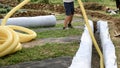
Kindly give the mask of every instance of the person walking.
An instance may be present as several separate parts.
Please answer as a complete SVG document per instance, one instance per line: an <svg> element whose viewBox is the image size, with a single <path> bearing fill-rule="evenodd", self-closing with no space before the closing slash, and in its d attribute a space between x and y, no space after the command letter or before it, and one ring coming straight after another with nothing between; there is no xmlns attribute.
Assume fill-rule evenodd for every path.
<svg viewBox="0 0 120 68"><path fill-rule="evenodd" d="M69 28L73 28L72 24L71 23L73 18L74 12L74 0L63 0L64 4L65 11L66 15L64 22L64 26L63 29L66 29L68 27Z"/></svg>
<svg viewBox="0 0 120 68"><path fill-rule="evenodd" d="M116 6L119 10L120 12L120 0L116 0Z"/></svg>

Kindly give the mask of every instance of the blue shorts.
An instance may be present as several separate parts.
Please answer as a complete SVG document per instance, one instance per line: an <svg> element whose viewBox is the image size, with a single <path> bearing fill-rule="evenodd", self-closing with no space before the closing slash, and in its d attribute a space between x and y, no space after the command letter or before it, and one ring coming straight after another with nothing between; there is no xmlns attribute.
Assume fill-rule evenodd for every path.
<svg viewBox="0 0 120 68"><path fill-rule="evenodd" d="M68 3L64 2L64 6L65 10L67 16L75 14L74 13L74 2L70 2Z"/></svg>

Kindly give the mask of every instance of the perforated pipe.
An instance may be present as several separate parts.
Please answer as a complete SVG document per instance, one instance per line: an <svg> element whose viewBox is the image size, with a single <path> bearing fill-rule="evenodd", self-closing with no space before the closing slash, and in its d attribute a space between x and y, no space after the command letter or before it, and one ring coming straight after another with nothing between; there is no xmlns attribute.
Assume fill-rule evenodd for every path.
<svg viewBox="0 0 120 68"><path fill-rule="evenodd" d="M9 18L7 21L6 25L14 25L26 27L38 27L43 26L41 27L48 26L55 26L56 24L56 17L53 15L44 15L46 16L41 16L27 17L19 17ZM1 18L0 22L0 24L2 20Z"/></svg>

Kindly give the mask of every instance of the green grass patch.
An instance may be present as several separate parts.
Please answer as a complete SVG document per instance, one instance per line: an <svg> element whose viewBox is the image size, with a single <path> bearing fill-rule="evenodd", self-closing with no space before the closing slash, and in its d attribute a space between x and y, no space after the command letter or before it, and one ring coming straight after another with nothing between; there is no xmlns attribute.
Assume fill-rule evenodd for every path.
<svg viewBox="0 0 120 68"><path fill-rule="evenodd" d="M40 32L37 32L37 38L56 38L61 37L72 36L81 35L83 31L83 29L79 29L73 28L75 29L69 29L65 30L59 29L61 30L48 30Z"/></svg>
<svg viewBox="0 0 120 68"><path fill-rule="evenodd" d="M63 0L50 0L50 3L55 4L62 4L63 2Z"/></svg>
<svg viewBox="0 0 120 68"><path fill-rule="evenodd" d="M73 27L78 26L84 26L85 23L81 22L72 22ZM55 28L56 26L58 28L59 27L60 28L61 26L62 28L64 24L60 23L61 24L56 24Z"/></svg>
<svg viewBox="0 0 120 68"><path fill-rule="evenodd" d="M104 0L99 3L102 4L106 6L111 8L115 8L116 6L116 2L114 1L108 0Z"/></svg>
<svg viewBox="0 0 120 68"><path fill-rule="evenodd" d="M112 15L113 17L120 18L120 13L119 13L115 15Z"/></svg>
<svg viewBox="0 0 120 68"><path fill-rule="evenodd" d="M63 13L64 14L56 15L56 20L64 20L65 18L65 14Z"/></svg>
<svg viewBox="0 0 120 68"><path fill-rule="evenodd" d="M0 8L0 13L3 14L7 13L7 10L3 8Z"/></svg>
<svg viewBox="0 0 120 68"><path fill-rule="evenodd" d="M61 44L55 43L48 43L42 46L36 46L32 48L24 48L20 51L12 55L9 55L5 57L1 58L0 59L0 66L9 65L18 63L22 62L33 61L37 60L37 61L49 58L54 58L62 56L73 56L76 52L77 51L79 46L78 42L74 42L74 43Z"/></svg>

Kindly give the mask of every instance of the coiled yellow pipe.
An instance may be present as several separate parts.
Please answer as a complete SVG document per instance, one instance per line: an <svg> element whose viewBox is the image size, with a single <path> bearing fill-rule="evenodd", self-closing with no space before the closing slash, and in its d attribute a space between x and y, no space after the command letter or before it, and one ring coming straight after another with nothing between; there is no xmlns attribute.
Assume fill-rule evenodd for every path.
<svg viewBox="0 0 120 68"><path fill-rule="evenodd" d="M30 41L30 40L35 38L37 36L35 32L31 30L24 27L17 26L9 25L7 26L13 29L13 30L20 31L24 32L24 34L19 32L17 32L18 36L19 34L20 42L26 42Z"/></svg>
<svg viewBox="0 0 120 68"><path fill-rule="evenodd" d="M0 57L2 57L6 55L10 54L22 49L21 43L19 42L27 42L35 38L37 35L35 32L27 28L22 27L18 26L15 26L11 25L5 26L6 23L8 18L19 9L30 1L31 0L24 0L24 1L10 11L5 17L2 21L0 28Z"/></svg>
<svg viewBox="0 0 120 68"><path fill-rule="evenodd" d="M95 47L100 57L100 68L104 68L104 64L103 57L102 53L95 39L94 35L90 26L88 22L88 20L85 10L83 6L83 4L81 0L78 0L78 2L80 6L80 8L82 12L83 16L85 20L85 22L91 37Z"/></svg>
<svg viewBox="0 0 120 68"><path fill-rule="evenodd" d="M17 34L15 33L17 32L15 32L11 29L8 27L4 26L0 26L0 33L6 35L4 37L6 38L5 42L2 42L4 43L0 45L0 57L3 56L4 56L13 52L14 48L15 50L18 45L19 43L19 38ZM18 48L17 50L19 50Z"/></svg>

